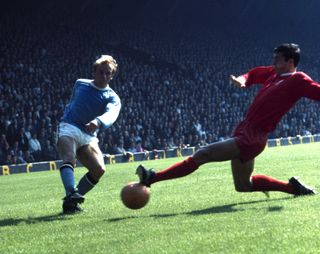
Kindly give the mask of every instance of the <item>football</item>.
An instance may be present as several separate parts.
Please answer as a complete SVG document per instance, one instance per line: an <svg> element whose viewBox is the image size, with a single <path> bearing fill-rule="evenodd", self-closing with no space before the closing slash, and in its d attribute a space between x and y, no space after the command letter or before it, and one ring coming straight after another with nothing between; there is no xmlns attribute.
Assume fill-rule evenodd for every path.
<svg viewBox="0 0 320 254"><path fill-rule="evenodd" d="M139 209L143 207L148 203L150 196L150 189L147 187L139 183L135 182L130 182L132 183L129 183L123 187L120 194L121 198L122 201L125 206L130 209Z"/></svg>

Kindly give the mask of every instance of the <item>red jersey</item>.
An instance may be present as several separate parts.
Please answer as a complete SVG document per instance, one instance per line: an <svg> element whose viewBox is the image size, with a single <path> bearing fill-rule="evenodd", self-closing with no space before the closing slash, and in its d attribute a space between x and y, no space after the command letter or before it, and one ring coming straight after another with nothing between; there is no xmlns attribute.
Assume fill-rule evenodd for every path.
<svg viewBox="0 0 320 254"><path fill-rule="evenodd" d="M259 91L249 108L246 115L246 120L263 131L268 132L272 132L285 113L289 111L300 98L305 97L311 99L320 101L320 84L312 80L309 76L302 72L286 73L280 75L276 74L272 66L260 66L262 67L257 67L242 75L246 80L245 85L248 87L254 84L263 84L262 88Z"/></svg>

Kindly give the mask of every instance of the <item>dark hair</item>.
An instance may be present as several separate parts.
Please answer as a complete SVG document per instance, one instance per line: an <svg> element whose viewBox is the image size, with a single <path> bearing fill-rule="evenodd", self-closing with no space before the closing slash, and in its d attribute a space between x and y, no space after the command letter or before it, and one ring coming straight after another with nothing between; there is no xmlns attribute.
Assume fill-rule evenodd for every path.
<svg viewBox="0 0 320 254"><path fill-rule="evenodd" d="M294 61L294 65L296 68L300 60L300 53L301 51L298 44L290 43L284 43L275 48L273 52L276 53L281 53L284 57L287 62L289 59L293 59Z"/></svg>

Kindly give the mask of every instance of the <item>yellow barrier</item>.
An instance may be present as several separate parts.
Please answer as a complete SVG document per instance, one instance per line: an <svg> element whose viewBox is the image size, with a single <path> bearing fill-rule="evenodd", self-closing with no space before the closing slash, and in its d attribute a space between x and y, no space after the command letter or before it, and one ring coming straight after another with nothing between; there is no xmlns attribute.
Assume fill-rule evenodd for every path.
<svg viewBox="0 0 320 254"><path fill-rule="evenodd" d="M176 149L176 156L178 157L182 157L181 147L180 147Z"/></svg>
<svg viewBox="0 0 320 254"><path fill-rule="evenodd" d="M5 165L3 165L2 168L2 174L5 175L10 175L10 170L9 166Z"/></svg>
<svg viewBox="0 0 320 254"><path fill-rule="evenodd" d="M52 161L49 162L50 170L51 171L53 171L57 169L56 162Z"/></svg>
<svg viewBox="0 0 320 254"><path fill-rule="evenodd" d="M115 156L113 155L107 155L106 157L108 160L110 165L111 164L115 164L116 163Z"/></svg>
<svg viewBox="0 0 320 254"><path fill-rule="evenodd" d="M134 157L133 153L130 153L128 158L128 162L134 162Z"/></svg>
<svg viewBox="0 0 320 254"><path fill-rule="evenodd" d="M26 167L27 171L27 173L30 173L30 171L33 166L33 164L32 163L28 163Z"/></svg>

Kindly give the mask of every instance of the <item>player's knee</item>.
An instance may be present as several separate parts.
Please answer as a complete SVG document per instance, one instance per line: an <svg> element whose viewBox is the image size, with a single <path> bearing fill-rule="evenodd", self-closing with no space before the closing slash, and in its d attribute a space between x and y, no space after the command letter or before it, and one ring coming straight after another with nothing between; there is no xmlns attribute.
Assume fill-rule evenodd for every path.
<svg viewBox="0 0 320 254"><path fill-rule="evenodd" d="M203 157L208 158L210 155L210 151L208 147L202 147L204 148L200 148L198 151L199 154Z"/></svg>
<svg viewBox="0 0 320 254"><path fill-rule="evenodd" d="M234 186L236 191L239 192L250 192L251 190L251 186L250 184L238 183L236 185L236 182Z"/></svg>
<svg viewBox="0 0 320 254"><path fill-rule="evenodd" d="M65 161L70 162L74 164L76 163L76 158L75 160L76 155L72 152L68 152L62 155L61 156L63 161Z"/></svg>
<svg viewBox="0 0 320 254"><path fill-rule="evenodd" d="M100 165L94 170L95 174L94 175L96 176L97 180L99 179L104 175L105 171L105 166Z"/></svg>
<svg viewBox="0 0 320 254"><path fill-rule="evenodd" d="M193 156L194 160L198 162L196 163L199 165L201 165L210 161L210 152L208 148L207 147L203 147L205 148L202 148L198 150L197 151Z"/></svg>

